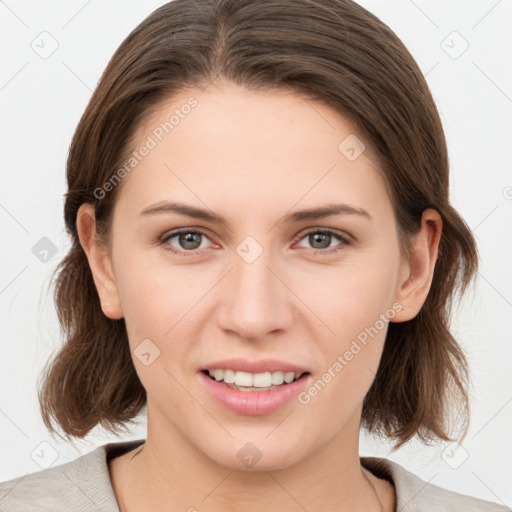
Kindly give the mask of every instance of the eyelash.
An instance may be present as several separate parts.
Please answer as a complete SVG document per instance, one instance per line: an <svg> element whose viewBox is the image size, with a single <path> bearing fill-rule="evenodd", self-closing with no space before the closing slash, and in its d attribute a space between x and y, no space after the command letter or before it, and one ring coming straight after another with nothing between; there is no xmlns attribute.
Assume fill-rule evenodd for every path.
<svg viewBox="0 0 512 512"><path fill-rule="evenodd" d="M312 249L314 254L328 255L339 251L351 244L350 239L336 230L329 228L312 228L294 240L295 243L301 240L310 234L315 233L329 234L333 235L340 240L341 244L329 249ZM170 233L163 238L161 240L163 248L179 256L188 257L196 255L200 253L201 249L197 249L192 251L178 251L168 244L169 240L183 233L199 234L207 238L209 238L207 233L198 228L181 228Z"/></svg>

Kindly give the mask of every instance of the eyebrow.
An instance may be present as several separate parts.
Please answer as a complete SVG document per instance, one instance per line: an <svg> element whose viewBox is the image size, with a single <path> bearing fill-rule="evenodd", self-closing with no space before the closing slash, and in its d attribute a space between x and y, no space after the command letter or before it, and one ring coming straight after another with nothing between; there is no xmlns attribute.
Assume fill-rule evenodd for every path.
<svg viewBox="0 0 512 512"><path fill-rule="evenodd" d="M358 215L372 221L371 215L364 209L346 204L336 204L332 203L320 207L316 207L293 212L286 215L281 219L285 223L297 223L306 220L312 220L319 219L330 216L343 214L348 215ZM140 216L145 216L172 212L193 218L198 219L216 224L227 225L227 220L221 215L208 210L181 203L163 201L147 207L140 212Z"/></svg>

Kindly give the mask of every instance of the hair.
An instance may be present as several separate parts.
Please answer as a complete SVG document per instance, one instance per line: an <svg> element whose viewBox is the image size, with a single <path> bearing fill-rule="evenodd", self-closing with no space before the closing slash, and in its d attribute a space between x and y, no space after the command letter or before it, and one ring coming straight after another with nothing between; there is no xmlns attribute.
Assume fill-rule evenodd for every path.
<svg viewBox="0 0 512 512"><path fill-rule="evenodd" d="M432 441L451 441L448 419L455 409L465 438L469 425L468 362L448 326L456 295L461 298L478 268L478 250L471 230L450 203L448 154L441 121L428 85L413 57L393 31L375 16L351 0L173 0L154 11L127 36L109 62L76 128L68 154L64 220L73 245L55 270L55 306L66 340L44 372L39 396L43 421L53 435L55 420L67 437L82 438L99 423L113 434L127 426L146 403L147 397L132 361L124 319L114 320L104 316L88 262L75 226L79 207L86 202L95 205L97 235L108 245L113 210L123 182L98 199L96 190L104 185L129 157L141 123L177 93L225 80L253 91L287 90L318 100L351 121L375 156L393 207L402 255L410 258L411 238L420 229L423 210L433 208L442 216L443 228L430 290L421 310L412 320L389 324L378 372L363 402L361 426L371 433L394 440L394 451L416 435L426 444Z"/></svg>

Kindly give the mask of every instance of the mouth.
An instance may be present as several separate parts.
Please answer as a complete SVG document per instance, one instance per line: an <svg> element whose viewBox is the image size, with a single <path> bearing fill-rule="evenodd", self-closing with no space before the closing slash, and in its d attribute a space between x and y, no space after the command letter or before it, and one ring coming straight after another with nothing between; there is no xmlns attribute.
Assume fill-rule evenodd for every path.
<svg viewBox="0 0 512 512"><path fill-rule="evenodd" d="M254 374L226 369L215 369L211 370L201 369L197 374L205 392L222 407L240 415L255 416L262 416L273 413L287 406L291 406L297 398L306 388L312 384L313 378L312 374L308 371L299 373L279 371Z"/></svg>
<svg viewBox="0 0 512 512"><path fill-rule="evenodd" d="M288 361L286 357L261 359L257 360L240 357L231 358L207 362L198 369L199 380L207 394L211 398L224 408L239 414L251 416L260 416L273 413L285 407L291 407L298 395L311 385L313 378L310 367L297 362Z"/></svg>
<svg viewBox="0 0 512 512"><path fill-rule="evenodd" d="M282 371L266 372L255 374L241 371L218 369L205 370L200 371L211 380L223 384L232 389L245 392L262 392L285 387L309 376L311 372L286 372Z"/></svg>

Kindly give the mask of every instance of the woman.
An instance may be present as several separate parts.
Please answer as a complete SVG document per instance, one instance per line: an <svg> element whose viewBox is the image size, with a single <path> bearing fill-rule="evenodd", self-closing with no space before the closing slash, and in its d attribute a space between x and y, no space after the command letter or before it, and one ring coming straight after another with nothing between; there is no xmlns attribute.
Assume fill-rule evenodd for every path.
<svg viewBox="0 0 512 512"><path fill-rule="evenodd" d="M358 455L360 426L393 440L397 449L417 434L421 440L463 440L468 427L467 360L448 328L450 302L456 291L464 292L477 269L477 249L471 231L449 202L447 149L440 119L426 82L409 52L386 25L355 3L344 0L195 1L176 0L157 9L126 38L109 63L75 132L68 159L65 221L74 245L57 270L56 303L68 340L49 368L40 396L44 422L55 433L55 421L68 437L82 438L99 423L115 433L147 404L148 428L146 440L106 444L73 462L1 484L5 510L93 510L284 511L507 510L501 506L428 484L392 461ZM453 411L462 418L456 439L446 429Z"/></svg>

